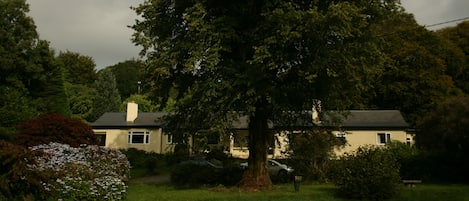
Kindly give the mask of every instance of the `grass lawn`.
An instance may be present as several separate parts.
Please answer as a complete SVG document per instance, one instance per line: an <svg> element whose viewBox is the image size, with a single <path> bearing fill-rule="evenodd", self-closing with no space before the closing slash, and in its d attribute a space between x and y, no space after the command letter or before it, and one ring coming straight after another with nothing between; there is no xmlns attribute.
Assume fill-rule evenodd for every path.
<svg viewBox="0 0 469 201"><path fill-rule="evenodd" d="M292 184L276 185L273 190L269 191L255 192L243 192L236 188L217 187L213 188L208 187L196 189L176 189L169 185L134 184L130 184L127 196L127 201L278 201L310 200L319 201L338 201L345 200L334 197L334 191L335 187L331 185L316 184L302 185L299 192L295 192ZM388 201L469 201L469 185L434 185L422 184L412 188L405 187L401 195Z"/></svg>

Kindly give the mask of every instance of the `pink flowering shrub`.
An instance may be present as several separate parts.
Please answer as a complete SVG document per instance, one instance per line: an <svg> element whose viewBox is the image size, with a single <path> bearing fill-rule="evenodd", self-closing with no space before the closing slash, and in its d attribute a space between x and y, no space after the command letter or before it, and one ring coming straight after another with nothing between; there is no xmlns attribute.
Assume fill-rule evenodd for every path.
<svg viewBox="0 0 469 201"><path fill-rule="evenodd" d="M125 196L127 186L125 182L128 178L130 169L130 165L125 155L117 150L113 150L93 145L78 147L72 147L66 144L54 143L34 146L29 148L31 151L44 153L34 159L34 163L30 163L28 167L31 171L43 173L47 178L40 182L43 188L44 194L48 194L60 200L123 200Z"/></svg>

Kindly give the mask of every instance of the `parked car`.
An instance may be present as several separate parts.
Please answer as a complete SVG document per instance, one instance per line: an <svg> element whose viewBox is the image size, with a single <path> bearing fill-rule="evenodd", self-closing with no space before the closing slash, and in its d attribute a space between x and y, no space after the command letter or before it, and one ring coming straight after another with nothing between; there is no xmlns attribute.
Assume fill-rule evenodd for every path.
<svg viewBox="0 0 469 201"><path fill-rule="evenodd" d="M272 179L277 180L283 182L287 182L294 170L293 168L279 162L275 160L271 159L269 159L268 162L268 166L270 175ZM247 161L243 163L241 163L240 166L243 169L247 169L248 165Z"/></svg>

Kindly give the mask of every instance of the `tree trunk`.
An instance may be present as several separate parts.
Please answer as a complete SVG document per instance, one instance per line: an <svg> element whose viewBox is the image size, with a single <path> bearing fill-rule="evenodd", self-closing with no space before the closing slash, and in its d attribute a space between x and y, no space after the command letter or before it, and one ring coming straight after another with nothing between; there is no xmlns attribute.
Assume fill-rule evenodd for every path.
<svg viewBox="0 0 469 201"><path fill-rule="evenodd" d="M269 174L267 163L267 158L270 133L268 129L268 113L264 110L258 107L254 115L249 117L249 146L248 169L244 173L242 178L240 182L240 187L247 190L258 190L271 189L272 183Z"/></svg>

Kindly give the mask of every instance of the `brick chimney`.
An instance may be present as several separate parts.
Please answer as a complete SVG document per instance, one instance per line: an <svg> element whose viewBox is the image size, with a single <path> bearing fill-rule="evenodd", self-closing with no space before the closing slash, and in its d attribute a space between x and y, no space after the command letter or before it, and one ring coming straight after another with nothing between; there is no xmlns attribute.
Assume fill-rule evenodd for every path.
<svg viewBox="0 0 469 201"><path fill-rule="evenodd" d="M126 121L128 122L132 122L132 123L134 122L138 115L138 104L137 104L134 102L129 102L128 101L127 106Z"/></svg>

